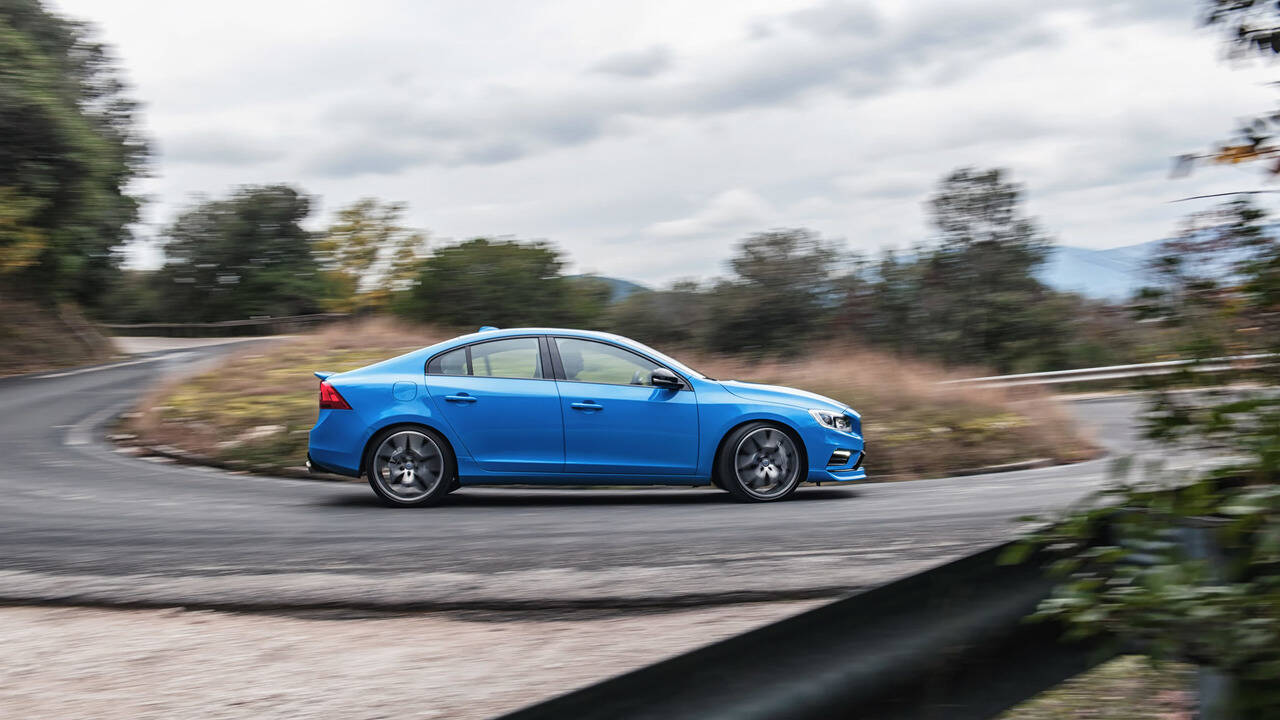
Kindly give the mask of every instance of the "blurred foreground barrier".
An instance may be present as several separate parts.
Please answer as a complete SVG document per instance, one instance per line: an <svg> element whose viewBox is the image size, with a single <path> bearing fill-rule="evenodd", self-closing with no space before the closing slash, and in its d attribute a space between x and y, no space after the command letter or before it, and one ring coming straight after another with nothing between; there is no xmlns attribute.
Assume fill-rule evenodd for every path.
<svg viewBox="0 0 1280 720"><path fill-rule="evenodd" d="M1194 372L1198 373L1221 372L1258 367L1260 361L1274 358L1276 353L1260 353L1256 354L1194 360L1177 360L1148 363L1099 367L1068 370L980 377L950 380L939 383L943 385L964 384L999 387L1087 382L1172 374L1179 372Z"/></svg>
<svg viewBox="0 0 1280 720"><path fill-rule="evenodd" d="M306 315L276 317L201 323L157 323L135 324L109 324L100 326L111 334L119 336L175 337L211 337L260 336L290 334L306 331L348 317L347 313L322 313Z"/></svg>
<svg viewBox="0 0 1280 720"><path fill-rule="evenodd" d="M1011 567L997 564L1003 545L507 715L507 720L582 719L770 719L893 718L975 720L990 718L1112 656L1101 642L1085 645L1063 642L1061 624L1023 620L1052 589L1041 557Z"/></svg>

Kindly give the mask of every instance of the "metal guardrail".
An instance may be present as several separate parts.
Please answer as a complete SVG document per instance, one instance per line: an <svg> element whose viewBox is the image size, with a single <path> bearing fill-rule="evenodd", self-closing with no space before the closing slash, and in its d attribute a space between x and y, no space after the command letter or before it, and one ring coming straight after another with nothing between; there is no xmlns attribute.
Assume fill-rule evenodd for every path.
<svg viewBox="0 0 1280 720"><path fill-rule="evenodd" d="M1164 375L1180 372L1219 372L1240 369L1242 365L1256 366L1257 361L1275 359L1276 353L1259 353L1253 354L1195 360L1178 360L1149 363L1108 366L1068 370L968 378L943 381L941 385L958 384L979 385L989 387L1006 387L1024 385L1060 384Z"/></svg>
<svg viewBox="0 0 1280 720"><path fill-rule="evenodd" d="M202 337L262 336L297 333L349 317L347 313L321 313L305 315L259 318L203 323L155 323L133 324L108 324L100 326L111 334L121 336Z"/></svg>
<svg viewBox="0 0 1280 720"><path fill-rule="evenodd" d="M985 720L1113 656L1114 650L1098 641L1080 645L1063 641L1063 627L1057 623L1024 621L1054 586L1046 574L1043 554L1019 565L999 565L997 559L1007 546L1000 546L504 716L505 720L677 720L684 719L747 720L856 718Z"/></svg>

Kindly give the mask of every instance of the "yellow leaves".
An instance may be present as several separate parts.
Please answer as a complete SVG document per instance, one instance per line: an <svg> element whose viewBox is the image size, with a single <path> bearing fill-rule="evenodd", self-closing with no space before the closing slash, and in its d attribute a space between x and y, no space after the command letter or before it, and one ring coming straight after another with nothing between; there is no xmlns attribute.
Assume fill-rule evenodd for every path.
<svg viewBox="0 0 1280 720"><path fill-rule="evenodd" d="M1277 147L1249 144L1243 145L1232 145L1222 146L1211 158L1212 162L1220 164L1237 164L1251 161L1274 155L1277 151Z"/></svg>
<svg viewBox="0 0 1280 720"><path fill-rule="evenodd" d="M47 245L47 237L43 230L26 224L41 209L42 201L20 195L12 188L0 186L0 274L11 273L33 265Z"/></svg>

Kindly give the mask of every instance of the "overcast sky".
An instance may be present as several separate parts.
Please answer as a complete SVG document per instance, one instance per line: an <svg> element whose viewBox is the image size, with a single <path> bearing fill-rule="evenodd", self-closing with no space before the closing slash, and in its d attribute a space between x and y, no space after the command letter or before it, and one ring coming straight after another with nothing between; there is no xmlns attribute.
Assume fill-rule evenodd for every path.
<svg viewBox="0 0 1280 720"><path fill-rule="evenodd" d="M1091 247L1121 246L1166 236L1194 203L1168 204L1181 196L1267 186L1257 168L1204 168L1185 180L1168 178L1172 155L1205 148L1231 130L1235 118L1271 109L1275 97L1265 68L1236 68L1222 61L1218 38L1196 27L1193 0L959 0L540 2L424 2L420 0L156 2L152 0L54 0L61 12L94 23L121 58L157 150L152 175L139 188L149 199L141 234L152 235L197 195L220 196L237 184L289 182L318 197L317 229L342 205L366 195L409 203L408 223L429 232L437 244L484 234L551 240L569 253L575 268L651 283L721 273L735 243L751 231L803 225L858 251L902 246L929 235L922 204L941 175L960 165L1003 166L1027 188L1030 209L1059 243Z"/></svg>

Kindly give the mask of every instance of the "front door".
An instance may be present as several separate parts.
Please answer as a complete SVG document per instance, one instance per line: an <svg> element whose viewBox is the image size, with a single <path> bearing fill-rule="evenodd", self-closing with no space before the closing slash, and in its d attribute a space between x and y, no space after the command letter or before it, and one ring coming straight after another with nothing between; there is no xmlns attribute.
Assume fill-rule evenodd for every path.
<svg viewBox="0 0 1280 720"><path fill-rule="evenodd" d="M436 407L482 470L497 472L561 472L564 464L564 440L560 401L556 385L545 368L538 337L518 337L476 343L433 358L426 369L431 376L428 386Z"/></svg>
<svg viewBox="0 0 1280 720"><path fill-rule="evenodd" d="M696 395L691 389L672 390L651 386L649 376L659 365L642 356L612 344L576 338L554 338L565 377L558 382L563 411L565 439L565 471L572 473L661 475L692 475L696 472L698 457L698 421Z"/></svg>

